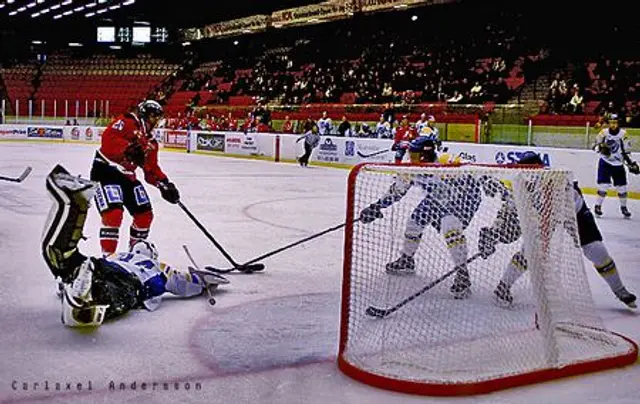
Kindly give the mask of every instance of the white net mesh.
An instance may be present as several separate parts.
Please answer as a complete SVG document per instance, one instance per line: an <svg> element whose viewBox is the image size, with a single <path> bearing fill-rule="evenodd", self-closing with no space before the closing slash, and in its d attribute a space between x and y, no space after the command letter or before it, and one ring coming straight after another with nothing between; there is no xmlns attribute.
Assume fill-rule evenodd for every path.
<svg viewBox="0 0 640 404"><path fill-rule="evenodd" d="M370 223L356 222L347 238L342 334L340 359L359 370L390 379L431 384L471 384L634 353L635 346L623 338L606 330L595 309L585 272L578 236L573 190L568 172L556 170L510 169L474 166L452 167L426 167L366 165L351 179L353 216L373 219ZM481 249L487 255L477 256Z"/></svg>

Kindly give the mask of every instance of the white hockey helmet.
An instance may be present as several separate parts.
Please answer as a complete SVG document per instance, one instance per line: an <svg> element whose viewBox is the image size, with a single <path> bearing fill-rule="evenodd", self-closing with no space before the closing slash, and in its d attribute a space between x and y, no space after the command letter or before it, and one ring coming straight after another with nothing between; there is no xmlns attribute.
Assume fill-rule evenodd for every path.
<svg viewBox="0 0 640 404"><path fill-rule="evenodd" d="M130 247L130 253L143 255L154 260L157 260L159 255L156 246L151 242L144 240L138 240Z"/></svg>

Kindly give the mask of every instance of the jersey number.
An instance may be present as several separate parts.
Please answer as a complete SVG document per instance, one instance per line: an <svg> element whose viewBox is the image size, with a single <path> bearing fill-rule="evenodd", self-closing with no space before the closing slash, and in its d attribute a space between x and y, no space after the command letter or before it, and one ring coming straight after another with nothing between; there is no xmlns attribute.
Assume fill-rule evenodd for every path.
<svg viewBox="0 0 640 404"><path fill-rule="evenodd" d="M123 120L119 120L113 124L112 127L115 130L121 131L123 130L125 125Z"/></svg>

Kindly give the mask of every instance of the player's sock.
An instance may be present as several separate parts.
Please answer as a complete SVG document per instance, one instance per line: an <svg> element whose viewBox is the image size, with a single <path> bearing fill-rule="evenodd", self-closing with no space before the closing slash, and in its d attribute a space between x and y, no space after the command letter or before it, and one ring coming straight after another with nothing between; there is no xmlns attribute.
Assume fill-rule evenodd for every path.
<svg viewBox="0 0 640 404"><path fill-rule="evenodd" d="M138 241L145 240L148 238L150 231L150 227L153 220L153 211L147 211L145 212L137 213L133 215L133 221L130 228L130 239L129 246L131 247L137 243Z"/></svg>
<svg viewBox="0 0 640 404"><path fill-rule="evenodd" d="M444 236L446 244L455 266L459 268L455 275L454 281L451 287L451 291L456 299L463 299L469 296L471 283L470 276L466 266L466 262L468 254L468 247L466 242L466 238L459 228L455 228L444 233Z"/></svg>
<svg viewBox="0 0 640 404"><path fill-rule="evenodd" d="M607 283L611 289L615 293L624 288L620 277L618 272L614 261L610 260L609 262L601 266L597 266L595 267L597 271Z"/></svg>
<svg viewBox="0 0 640 404"><path fill-rule="evenodd" d="M602 188L598 188L597 192L596 205L598 206L602 206L603 203L605 198L606 198L606 193L607 195L606 189Z"/></svg>
<svg viewBox="0 0 640 404"><path fill-rule="evenodd" d="M123 214L123 210L118 208L105 211L101 213L102 219L102 227L99 234L102 253L106 256L116 252L119 236L119 228L122 222Z"/></svg>

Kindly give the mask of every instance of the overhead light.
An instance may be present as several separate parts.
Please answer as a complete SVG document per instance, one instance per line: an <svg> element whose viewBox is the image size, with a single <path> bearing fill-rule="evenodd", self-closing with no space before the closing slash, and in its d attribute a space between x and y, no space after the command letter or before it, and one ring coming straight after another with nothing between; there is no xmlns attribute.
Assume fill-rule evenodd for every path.
<svg viewBox="0 0 640 404"><path fill-rule="evenodd" d="M41 13L40 12L36 12L36 13L31 14L31 17L34 18L40 16Z"/></svg>
<svg viewBox="0 0 640 404"><path fill-rule="evenodd" d="M37 4L41 4L45 2L47 0L37 0Z"/></svg>
<svg viewBox="0 0 640 404"><path fill-rule="evenodd" d="M4 8L5 6L5 4L3 3L1 4L0 5L0 9Z"/></svg>
<svg viewBox="0 0 640 404"><path fill-rule="evenodd" d="M17 11L13 11L9 13L9 16L13 16L17 14Z"/></svg>
<svg viewBox="0 0 640 404"><path fill-rule="evenodd" d="M53 19L56 20L62 18L62 14L58 14L54 16Z"/></svg>
<svg viewBox="0 0 640 404"><path fill-rule="evenodd" d="M109 7L110 10L115 10L120 8L120 5L118 4L114 5Z"/></svg>
<svg viewBox="0 0 640 404"><path fill-rule="evenodd" d="M134 21L134 25L152 25L149 22L143 21Z"/></svg>
<svg viewBox="0 0 640 404"><path fill-rule="evenodd" d="M28 8L32 8L36 6L36 2L34 1L28 4L27 5L26 7Z"/></svg>
<svg viewBox="0 0 640 404"><path fill-rule="evenodd" d="M93 3L89 3L84 6L87 8L92 8L96 6L96 4L94 1Z"/></svg>
<svg viewBox="0 0 640 404"><path fill-rule="evenodd" d="M394 5L393 8L398 9L402 8L406 8L408 6L405 4L397 4L399 5Z"/></svg>
<svg viewBox="0 0 640 404"><path fill-rule="evenodd" d="M7 4L11 4L15 2L15 0L7 0Z"/></svg>
<svg viewBox="0 0 640 404"><path fill-rule="evenodd" d="M238 45L239 42L236 40L232 43L235 45Z"/></svg>
<svg viewBox="0 0 640 404"><path fill-rule="evenodd" d="M22 12L26 10L26 7L24 6L19 8L18 7L17 12Z"/></svg>
<svg viewBox="0 0 640 404"><path fill-rule="evenodd" d="M187 41L185 42L184 43L183 41L182 46L187 46L191 45L191 42Z"/></svg>
<svg viewBox="0 0 640 404"><path fill-rule="evenodd" d="M128 0L122 3L123 6L127 6L135 3L135 0Z"/></svg>
<svg viewBox="0 0 640 404"><path fill-rule="evenodd" d="M65 6L70 4L74 1L72 0L67 0L63 1L62 3L59 3L63 6Z"/></svg>
<svg viewBox="0 0 640 404"><path fill-rule="evenodd" d="M101 4L106 2L108 0L98 0L98 4Z"/></svg>
<svg viewBox="0 0 640 404"><path fill-rule="evenodd" d="M32 43L33 44L38 44L36 45L42 44L42 41L37 40L33 40Z"/></svg>
<svg viewBox="0 0 640 404"><path fill-rule="evenodd" d="M50 7L51 10L55 10L60 8L61 6L60 4L56 4L56 5Z"/></svg>
<svg viewBox="0 0 640 404"><path fill-rule="evenodd" d="M94 16L96 14L95 12L91 12L86 14L85 13L85 17L88 17L86 18Z"/></svg>
<svg viewBox="0 0 640 404"><path fill-rule="evenodd" d="M67 11L62 14L65 16L67 16L73 13L73 11L71 10Z"/></svg>
<svg viewBox="0 0 640 404"><path fill-rule="evenodd" d="M68 44L71 47L81 47L82 45L81 43L73 42L72 42Z"/></svg>
<svg viewBox="0 0 640 404"><path fill-rule="evenodd" d="M411 18L412 21L416 21L418 18L418 16L417 15L413 15Z"/></svg>
<svg viewBox="0 0 640 404"><path fill-rule="evenodd" d="M72 11L77 12L82 11L84 8L84 6L81 6L76 8Z"/></svg>
<svg viewBox="0 0 640 404"><path fill-rule="evenodd" d="M49 13L50 10L47 8L40 11L41 16L42 15L45 15L43 14Z"/></svg>
<svg viewBox="0 0 640 404"><path fill-rule="evenodd" d="M121 49L123 48L119 45L110 45L109 48L112 49L116 50Z"/></svg>
<svg viewBox="0 0 640 404"><path fill-rule="evenodd" d="M105 9L101 9L96 12L97 14L101 14L106 12L109 10Z"/></svg>

